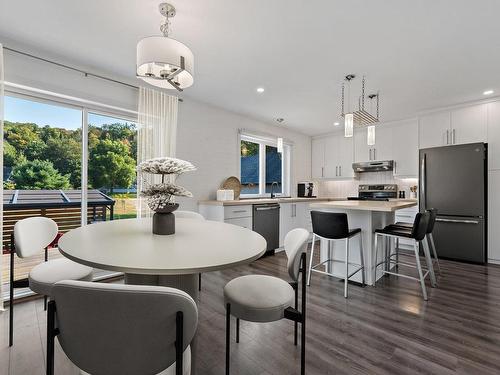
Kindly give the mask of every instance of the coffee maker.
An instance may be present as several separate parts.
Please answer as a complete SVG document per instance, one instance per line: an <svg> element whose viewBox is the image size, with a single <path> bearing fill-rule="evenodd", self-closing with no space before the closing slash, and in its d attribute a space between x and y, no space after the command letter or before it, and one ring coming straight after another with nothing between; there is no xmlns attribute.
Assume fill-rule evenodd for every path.
<svg viewBox="0 0 500 375"><path fill-rule="evenodd" d="M297 192L297 196L299 197L312 198L317 198L314 194L314 183L312 182L299 182L298 185Z"/></svg>

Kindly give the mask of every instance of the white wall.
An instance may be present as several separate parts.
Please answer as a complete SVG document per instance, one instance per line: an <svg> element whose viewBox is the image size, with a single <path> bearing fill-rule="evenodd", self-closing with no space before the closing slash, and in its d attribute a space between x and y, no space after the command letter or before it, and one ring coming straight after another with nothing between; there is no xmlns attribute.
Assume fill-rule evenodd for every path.
<svg viewBox="0 0 500 375"><path fill-rule="evenodd" d="M179 182L194 194L194 198L178 200L184 210L197 210L198 200L214 199L217 190L225 178L233 175L238 176L239 162L238 129L245 129L285 138L285 140L293 142L291 193L296 195L296 181L310 179L311 153L311 137L287 130L284 126L271 125L184 97L184 102L179 103L177 157L191 161L198 167L197 171L180 177ZM89 76L21 55L6 51L5 62L5 77L7 81L53 92L77 97L119 107L130 110L137 110L137 100L138 90ZM94 73L109 77L109 73L90 70ZM56 61L71 64L54 57ZM133 81L138 86L141 81Z"/></svg>
<svg viewBox="0 0 500 375"><path fill-rule="evenodd" d="M177 157L191 161L197 166L198 170L181 176L178 181L194 194L194 198L178 200L183 209L197 210L197 202L200 200L215 199L216 191L227 177L234 175L238 177L239 161L238 129L252 130L256 132L265 133L276 137L280 136L293 143L292 159L291 194L296 195L296 186L298 181L310 178L311 154L311 137L287 130L284 126L274 126L214 107L188 98L179 107Z"/></svg>

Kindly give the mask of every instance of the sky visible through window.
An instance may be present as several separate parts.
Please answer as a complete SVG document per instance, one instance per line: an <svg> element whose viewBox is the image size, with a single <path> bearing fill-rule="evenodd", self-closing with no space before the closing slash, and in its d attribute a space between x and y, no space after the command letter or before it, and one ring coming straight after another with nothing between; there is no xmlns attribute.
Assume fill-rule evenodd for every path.
<svg viewBox="0 0 500 375"><path fill-rule="evenodd" d="M49 125L53 127L75 130L81 128L82 121L81 112L73 110L74 109L61 106L57 106L48 104L19 98L15 97L5 96L5 119L12 122L35 123L40 126ZM96 126L101 126L109 122L110 117L95 115L89 116L89 122Z"/></svg>

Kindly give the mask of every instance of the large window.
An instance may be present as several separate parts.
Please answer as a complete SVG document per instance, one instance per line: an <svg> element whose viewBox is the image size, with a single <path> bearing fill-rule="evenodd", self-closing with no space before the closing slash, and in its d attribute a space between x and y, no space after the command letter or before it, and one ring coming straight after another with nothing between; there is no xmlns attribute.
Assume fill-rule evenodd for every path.
<svg viewBox="0 0 500 375"><path fill-rule="evenodd" d="M276 141L268 139L246 135L241 135L240 146L240 178L242 186L241 194L246 197L263 196L270 196L271 192L277 195L289 195L289 173L290 145L284 145L283 153L278 152Z"/></svg>
<svg viewBox="0 0 500 375"><path fill-rule="evenodd" d="M13 94L5 98L4 145L4 188L3 256L1 282L8 285L9 269L9 242L13 227L18 220L32 216L45 216L57 221L60 234L82 225L101 221L137 217L136 169L137 149L137 131L134 119L89 111L82 106L62 104L54 101ZM44 260L44 253L25 259L15 258L15 279L25 278L33 266ZM49 259L61 257L56 242L49 250ZM96 277L110 276L110 272L97 270ZM16 295L24 295L29 290L15 289ZM82 182L86 179L88 184L82 189Z"/></svg>

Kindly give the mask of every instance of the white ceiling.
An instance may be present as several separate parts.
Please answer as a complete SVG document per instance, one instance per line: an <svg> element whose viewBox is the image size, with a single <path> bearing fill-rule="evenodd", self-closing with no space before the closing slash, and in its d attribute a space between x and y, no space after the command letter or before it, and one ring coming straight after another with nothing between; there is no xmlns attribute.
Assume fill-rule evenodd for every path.
<svg viewBox="0 0 500 375"><path fill-rule="evenodd" d="M195 84L182 95L272 123L276 117L285 117L285 126L313 135L331 131L340 111L340 85L346 73L366 74L369 92L380 90L382 120L392 120L413 116L419 111L483 98L482 92L488 88L500 93L499 0L313 0L171 0L177 9L172 36L190 46L195 55ZM24 46L31 51L40 51L46 56L60 56L79 65L92 68L135 81L135 45L140 38L158 33L161 17L156 9L161 0L88 0L80 1L0 0L0 41ZM263 94L255 93L258 86L266 87Z"/></svg>

